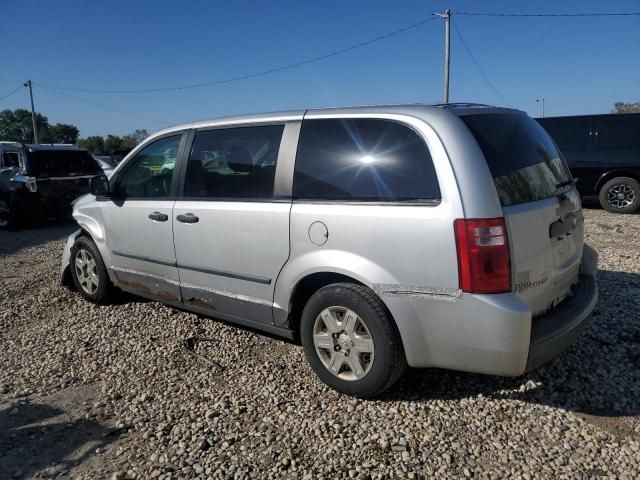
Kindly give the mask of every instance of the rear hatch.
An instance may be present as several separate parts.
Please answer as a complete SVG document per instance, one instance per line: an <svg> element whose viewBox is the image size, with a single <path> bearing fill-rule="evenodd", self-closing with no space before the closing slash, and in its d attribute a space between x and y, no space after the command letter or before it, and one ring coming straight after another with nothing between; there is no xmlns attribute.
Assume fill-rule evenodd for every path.
<svg viewBox="0 0 640 480"><path fill-rule="evenodd" d="M28 156L28 175L36 178L37 189L41 202L45 207L56 208L68 206L78 197L90 191L88 179L102 172L99 165L88 152L83 150L61 149L51 150L41 149L29 151Z"/></svg>
<svg viewBox="0 0 640 480"><path fill-rule="evenodd" d="M460 117L474 136L483 152L495 183L507 225L512 258L512 283L517 294L529 307L534 315L541 314L553 307L570 294L572 285L577 283L582 254L584 235L584 223L580 199L569 171L555 143L539 124L522 112L510 111L497 113L475 113Z"/></svg>

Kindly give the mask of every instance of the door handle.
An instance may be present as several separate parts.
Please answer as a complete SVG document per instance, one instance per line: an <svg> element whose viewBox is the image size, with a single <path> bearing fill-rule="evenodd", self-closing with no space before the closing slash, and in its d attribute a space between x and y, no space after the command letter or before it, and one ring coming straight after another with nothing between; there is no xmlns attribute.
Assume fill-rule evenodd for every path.
<svg viewBox="0 0 640 480"><path fill-rule="evenodd" d="M192 213L187 213L185 214L181 214L176 217L177 221L181 222L182 223L189 223L191 224L196 223L199 221L199 217L198 217Z"/></svg>
<svg viewBox="0 0 640 480"><path fill-rule="evenodd" d="M148 218L154 221L163 222L167 221L168 219L168 215L161 213L156 211L150 214L149 214Z"/></svg>

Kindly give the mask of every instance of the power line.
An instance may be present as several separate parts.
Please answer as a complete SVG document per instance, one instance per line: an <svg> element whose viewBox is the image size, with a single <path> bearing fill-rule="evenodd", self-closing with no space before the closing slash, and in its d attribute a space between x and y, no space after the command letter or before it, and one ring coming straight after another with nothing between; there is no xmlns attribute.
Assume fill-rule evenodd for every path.
<svg viewBox="0 0 640 480"><path fill-rule="evenodd" d="M0 96L0 101L4 100L18 91L23 88L23 86L22 84L16 88L8 93L1 97Z"/></svg>
<svg viewBox="0 0 640 480"><path fill-rule="evenodd" d="M165 120L161 120L149 117L132 112L125 111L94 102L59 91L51 87L47 87L43 85L37 84L42 88L59 95L61 95L75 100L81 102L100 108L122 114L163 124L168 125L173 123Z"/></svg>
<svg viewBox="0 0 640 480"><path fill-rule="evenodd" d="M368 40L325 54L305 60L261 71L229 78L187 85L172 87L148 89L125 89L103 90L53 86L33 82L41 87L59 90L89 93L118 94L129 94L152 93L175 91L226 84L238 81L250 79L275 73L295 68L317 62L355 50L389 38L400 34L423 25L437 18L438 17L432 16L409 25Z"/></svg>
<svg viewBox="0 0 640 480"><path fill-rule="evenodd" d="M480 73L486 82L496 95L504 104L509 104L490 81L486 75L467 44L462 35L456 24L456 22L452 22L455 31L458 37L461 41L464 47Z"/></svg>
<svg viewBox="0 0 640 480"><path fill-rule="evenodd" d="M524 13L495 13L473 12L453 12L457 15L478 16L509 17L595 17L618 16L640 16L640 12L603 13L570 13L548 14Z"/></svg>

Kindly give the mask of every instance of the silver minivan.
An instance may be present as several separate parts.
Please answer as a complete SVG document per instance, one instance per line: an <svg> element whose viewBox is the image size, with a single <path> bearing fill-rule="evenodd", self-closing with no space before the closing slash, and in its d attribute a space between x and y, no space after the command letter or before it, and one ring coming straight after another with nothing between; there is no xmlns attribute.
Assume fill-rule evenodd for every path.
<svg viewBox="0 0 640 480"><path fill-rule="evenodd" d="M91 180L92 193L76 201L73 216L81 228L69 237L62 256L61 283L75 286L88 301L106 304L119 289L188 310L299 341L314 371L323 381L341 392L370 398L382 392L399 378L406 367L436 367L516 377L555 357L576 339L597 301L597 254L583 242L584 217L574 182L557 147L543 129L522 111L472 104L361 107L299 111L205 121L168 128L149 137L119 164L110 178L98 176Z"/></svg>

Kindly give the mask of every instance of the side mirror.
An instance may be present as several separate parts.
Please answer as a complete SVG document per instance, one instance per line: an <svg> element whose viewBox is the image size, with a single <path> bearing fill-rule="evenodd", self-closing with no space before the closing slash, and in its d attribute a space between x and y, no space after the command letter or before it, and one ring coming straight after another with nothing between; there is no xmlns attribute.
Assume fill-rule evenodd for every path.
<svg viewBox="0 0 640 480"><path fill-rule="evenodd" d="M90 178L90 189L92 194L97 197L100 196L109 196L109 184L108 179L106 175L98 175Z"/></svg>

